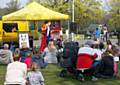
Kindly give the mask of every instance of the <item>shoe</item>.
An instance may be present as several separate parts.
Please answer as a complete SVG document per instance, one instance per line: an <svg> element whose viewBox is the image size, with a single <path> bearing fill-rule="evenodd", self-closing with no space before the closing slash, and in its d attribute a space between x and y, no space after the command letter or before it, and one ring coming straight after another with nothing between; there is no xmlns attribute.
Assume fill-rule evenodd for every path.
<svg viewBox="0 0 120 85"><path fill-rule="evenodd" d="M99 79L93 76L92 77L92 81L97 81Z"/></svg>

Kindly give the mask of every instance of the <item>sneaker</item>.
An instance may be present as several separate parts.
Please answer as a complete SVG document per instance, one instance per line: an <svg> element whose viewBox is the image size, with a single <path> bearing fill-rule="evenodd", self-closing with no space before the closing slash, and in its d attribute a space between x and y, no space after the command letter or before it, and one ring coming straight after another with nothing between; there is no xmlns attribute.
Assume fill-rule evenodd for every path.
<svg viewBox="0 0 120 85"><path fill-rule="evenodd" d="M92 81L97 81L99 79L93 76L92 77Z"/></svg>

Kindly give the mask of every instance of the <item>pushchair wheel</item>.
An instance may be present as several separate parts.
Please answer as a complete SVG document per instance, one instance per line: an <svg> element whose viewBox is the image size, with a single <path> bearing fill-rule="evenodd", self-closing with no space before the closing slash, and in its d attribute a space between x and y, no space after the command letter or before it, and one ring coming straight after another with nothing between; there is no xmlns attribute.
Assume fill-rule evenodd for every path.
<svg viewBox="0 0 120 85"><path fill-rule="evenodd" d="M82 74L78 74L77 79L78 80L84 82L85 80L84 76Z"/></svg>
<svg viewBox="0 0 120 85"><path fill-rule="evenodd" d="M65 70L63 70L61 71L59 76L62 77L66 77L67 75L67 71Z"/></svg>

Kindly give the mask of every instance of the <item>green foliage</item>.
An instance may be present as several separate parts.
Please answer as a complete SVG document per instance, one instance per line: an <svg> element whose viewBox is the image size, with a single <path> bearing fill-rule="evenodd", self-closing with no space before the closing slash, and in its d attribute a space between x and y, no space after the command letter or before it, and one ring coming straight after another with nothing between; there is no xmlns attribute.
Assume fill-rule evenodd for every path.
<svg viewBox="0 0 120 85"><path fill-rule="evenodd" d="M119 15L117 14L116 14L111 18L109 19L108 23L111 29L112 30L117 29L115 30L120 30L120 13Z"/></svg>
<svg viewBox="0 0 120 85"><path fill-rule="evenodd" d="M113 29L120 30L120 0L110 0L110 4L111 8L109 15L111 15L111 16L108 21L108 23L111 29Z"/></svg>
<svg viewBox="0 0 120 85"><path fill-rule="evenodd" d="M6 14L7 13L7 9L5 8L0 8L0 16L2 16Z"/></svg>
<svg viewBox="0 0 120 85"><path fill-rule="evenodd" d="M91 23L100 23L101 19L103 15L103 10L101 8L101 3L97 1L93 0L74 0L75 2L75 21L78 25L78 28L81 28L77 30L80 31L80 29L84 29L88 27ZM71 22L72 14L72 0L64 1L66 0L29 0L32 1L39 1L39 3L40 3L46 7L59 12L62 13L70 15L70 20ZM67 25L67 23L62 23L65 24Z"/></svg>
<svg viewBox="0 0 120 85"><path fill-rule="evenodd" d="M116 10L116 12L119 8L120 10L120 0L110 0L110 3L109 3L111 7L111 10L114 11Z"/></svg>
<svg viewBox="0 0 120 85"><path fill-rule="evenodd" d="M62 13L66 13L67 9L67 5L65 1L63 0L29 0L28 4L29 3L30 3L34 1L35 1L45 6L46 7L51 9Z"/></svg>
<svg viewBox="0 0 120 85"><path fill-rule="evenodd" d="M81 29L85 29L86 28L92 23L100 23L102 16L103 18L103 13L104 13L102 9L101 10L101 5L98 1L92 0L84 0L78 1L80 0L75 0L75 8L76 6L75 11L75 16L76 22L80 25Z"/></svg>

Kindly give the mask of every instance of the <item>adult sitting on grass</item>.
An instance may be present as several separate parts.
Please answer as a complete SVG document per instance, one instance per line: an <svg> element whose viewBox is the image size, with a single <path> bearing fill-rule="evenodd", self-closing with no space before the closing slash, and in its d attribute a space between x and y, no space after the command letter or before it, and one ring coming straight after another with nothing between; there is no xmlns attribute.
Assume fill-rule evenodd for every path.
<svg viewBox="0 0 120 85"><path fill-rule="evenodd" d="M100 64L98 72L96 72L96 76L102 78L112 78L114 75L114 54L113 47L110 48L112 49L109 49L104 53L102 57L101 64Z"/></svg>
<svg viewBox="0 0 120 85"><path fill-rule="evenodd" d="M8 44L4 44L4 49L1 49L0 52L0 64L8 64L12 62L13 62L13 58L12 53L9 49L9 45Z"/></svg>
<svg viewBox="0 0 120 85"><path fill-rule="evenodd" d="M5 85L26 85L26 78L27 68L26 64L23 63L19 61L20 59L19 54L14 54L14 61L16 62L13 62L9 64L8 63L7 70L5 80Z"/></svg>
<svg viewBox="0 0 120 85"><path fill-rule="evenodd" d="M92 80L95 81L93 80L97 80L97 77L96 79L94 75L93 75L96 70L98 69L97 66L93 66L94 61L97 57L97 54L95 53L93 48L92 47L93 44L92 41L87 41L84 46L79 49L78 54L77 62L76 67L79 74L80 72L83 76L85 75L88 74L90 75L88 76L92 76ZM83 81L84 79L84 77L82 79Z"/></svg>
<svg viewBox="0 0 120 85"><path fill-rule="evenodd" d="M49 47L46 47L43 54L44 56L44 61L48 63L55 63L53 64L57 63L57 50L54 44L53 40L50 40L48 46Z"/></svg>
<svg viewBox="0 0 120 85"><path fill-rule="evenodd" d="M100 50L99 46L99 42L94 42L93 48L95 53L97 54L97 58L95 58L93 66L95 66L101 62L103 52Z"/></svg>

